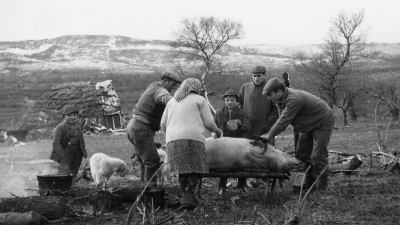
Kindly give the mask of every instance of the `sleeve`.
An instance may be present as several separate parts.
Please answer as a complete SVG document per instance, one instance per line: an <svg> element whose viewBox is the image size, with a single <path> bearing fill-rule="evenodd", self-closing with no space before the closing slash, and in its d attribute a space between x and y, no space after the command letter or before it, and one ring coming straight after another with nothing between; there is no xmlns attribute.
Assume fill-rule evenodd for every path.
<svg viewBox="0 0 400 225"><path fill-rule="evenodd" d="M170 104L167 104L167 105L162 115L162 117L160 123L160 128L163 133L166 134L166 128L168 113L168 109Z"/></svg>
<svg viewBox="0 0 400 225"><path fill-rule="evenodd" d="M200 104L199 109L204 126L210 131L213 132L215 132L218 128L215 122L209 106L204 98L202 98L202 100Z"/></svg>
<svg viewBox="0 0 400 225"><path fill-rule="evenodd" d="M279 116L279 111L277 106L271 101L270 103L271 105L271 110L270 115L267 119L268 127L272 127L277 120L278 120Z"/></svg>
<svg viewBox="0 0 400 225"><path fill-rule="evenodd" d="M220 118L221 110L217 110L215 116L214 115L214 120L217 126L222 129L221 121Z"/></svg>
<svg viewBox="0 0 400 225"><path fill-rule="evenodd" d="M65 151L61 143L62 139L63 132L61 126L57 126L54 131L54 136L52 144L52 148L53 147L50 159L54 160L55 161L60 162L61 159L64 155L64 151Z"/></svg>
<svg viewBox="0 0 400 225"><path fill-rule="evenodd" d="M238 94L238 98L239 106L242 110L243 109L244 95L244 85L242 85L239 90Z"/></svg>
<svg viewBox="0 0 400 225"><path fill-rule="evenodd" d="M282 113L271 129L268 134L272 137L276 136L277 135L286 129L286 128L296 116L302 107L304 103L305 102L298 98L290 98L292 99L287 99L286 105L282 112Z"/></svg>
<svg viewBox="0 0 400 225"><path fill-rule="evenodd" d="M83 135L83 132L81 128L79 131L80 141L80 143L81 151L83 155L86 159L87 156L86 145Z"/></svg>
<svg viewBox="0 0 400 225"><path fill-rule="evenodd" d="M154 100L155 102L163 104L167 104L172 97L172 96L165 88L161 88L157 90L154 95Z"/></svg>
<svg viewBox="0 0 400 225"><path fill-rule="evenodd" d="M240 118L241 122L240 129L244 132L248 132L250 125L249 117L248 116L244 111L240 111Z"/></svg>

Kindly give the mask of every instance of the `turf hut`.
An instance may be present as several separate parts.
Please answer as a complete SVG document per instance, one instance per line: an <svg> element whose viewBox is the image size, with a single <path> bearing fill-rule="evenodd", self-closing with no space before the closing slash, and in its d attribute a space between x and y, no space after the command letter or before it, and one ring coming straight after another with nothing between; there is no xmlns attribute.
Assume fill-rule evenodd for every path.
<svg viewBox="0 0 400 225"><path fill-rule="evenodd" d="M43 93L41 97L41 101L38 103L42 113L46 119L48 124L58 124L62 119L62 110L67 105L75 105L79 110L79 117L88 122L102 125L108 129L122 129L122 123L121 106L120 101L116 92L112 87L112 80L107 80L105 81L96 83L92 82L80 82L66 83L55 85Z"/></svg>

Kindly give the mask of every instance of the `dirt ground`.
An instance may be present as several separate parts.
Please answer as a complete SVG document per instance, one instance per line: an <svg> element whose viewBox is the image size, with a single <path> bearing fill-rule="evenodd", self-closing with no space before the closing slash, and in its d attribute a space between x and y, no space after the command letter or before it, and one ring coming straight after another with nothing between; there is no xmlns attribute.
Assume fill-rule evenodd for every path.
<svg viewBox="0 0 400 225"><path fill-rule="evenodd" d="M299 195L292 191L292 184L300 182L303 173L298 172L292 173L291 180L285 182L283 188L278 188L276 193L265 196L264 186L251 188L247 192L228 187L226 195L222 196L217 195L216 190L217 179L206 179L202 188L202 195L204 199L199 207L190 212L177 211L179 196L179 186L166 186L166 209L160 209L152 214L158 219L167 215L175 215L175 224L284 224L292 218L293 225L296 220L301 224L400 224L400 175L389 173L378 167L377 160L370 161L368 155L372 151L377 151L375 142L376 134L373 127L364 124L358 126L334 131L329 149L350 153L356 153L361 155L364 163L357 172L350 175L334 174L330 176L329 187L327 191L311 193L306 199L303 208L298 205ZM0 189L1 197L9 197L10 193L20 196L31 194L35 191L25 191L28 188L37 190L36 175L47 171L46 163L51 149L51 140L48 139L17 147L0 147L0 181L2 185ZM90 155L96 152L103 152L123 159L129 163L129 158L134 150L124 135L94 136L85 136ZM115 224L125 224L131 203L126 203L120 209L102 213L102 215L71 218L57 224L88 224L92 225ZM278 148L282 149L286 148L290 150L289 142L292 133L289 131L277 138ZM134 224L142 224L140 212L136 209L134 217ZM82 180L77 185L90 186L94 184ZM392 130L390 136L400 135L400 130ZM393 148L400 148L397 143ZM131 174L136 174L132 169Z"/></svg>

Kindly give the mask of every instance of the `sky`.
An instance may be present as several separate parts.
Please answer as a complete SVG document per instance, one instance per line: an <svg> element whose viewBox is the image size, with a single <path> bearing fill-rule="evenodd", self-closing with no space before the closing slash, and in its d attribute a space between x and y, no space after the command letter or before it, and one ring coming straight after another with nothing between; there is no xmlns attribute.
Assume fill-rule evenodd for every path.
<svg viewBox="0 0 400 225"><path fill-rule="evenodd" d="M400 42L400 1L396 0L0 0L0 41L14 41L53 38L64 35L82 35L86 34L97 35L121 35L139 39L156 40L174 40L176 32L183 19L207 16L212 16L222 19L228 19L242 24L244 33L243 38L234 42L240 44L254 44L297 45L322 43L328 35L330 25L333 19L342 11L348 13L357 12L363 9L365 13L365 19L362 29L367 31L367 42L380 42L395 43Z"/></svg>

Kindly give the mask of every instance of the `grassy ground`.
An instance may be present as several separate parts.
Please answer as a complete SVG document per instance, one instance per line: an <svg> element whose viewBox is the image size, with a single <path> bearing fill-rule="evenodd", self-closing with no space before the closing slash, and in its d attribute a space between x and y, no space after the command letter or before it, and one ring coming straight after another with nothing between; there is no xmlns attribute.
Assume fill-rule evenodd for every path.
<svg viewBox="0 0 400 225"><path fill-rule="evenodd" d="M299 218L300 224L400 224L400 175L392 174L378 168L377 162L373 161L371 169L368 153L377 150L375 143L376 131L367 123L361 123L349 128L335 130L332 136L330 148L338 151L361 154L365 163L359 169L365 172L349 175L334 174L330 178L328 191L313 193L307 197L303 215ZM193 212L187 212L180 217L182 224L284 224L296 209L298 195L293 193L291 187L293 183L298 183L302 177L302 173L293 173L291 178L277 194L264 195L264 188L252 188L248 193L228 187L226 197L216 195L216 179L206 179L202 192L204 199L203 205ZM33 163L27 163L33 161L47 159L51 149L51 140L43 140L29 145L12 148L8 147L1 147L0 154L0 162L1 184L9 183L7 191L2 184L1 194L6 195L10 192L21 195L20 191L27 187L35 188L36 182L34 175L43 172L43 168ZM100 136L92 135L85 137L90 154L97 152L104 152L121 158L128 162L133 149L124 135ZM125 209L86 220L75 219L63 224L124 224L127 214L128 204ZM178 198L179 190L177 186L167 188L169 209L160 210L156 215L169 212L175 208ZM278 146L282 148L288 145L292 133L288 131L278 138ZM389 137L400 137L400 129L390 131ZM392 149L399 150L400 144L393 143ZM140 221L140 215L136 212L135 221ZM12 163L14 168L10 169ZM160 141L162 137L157 137Z"/></svg>

